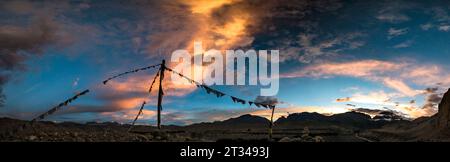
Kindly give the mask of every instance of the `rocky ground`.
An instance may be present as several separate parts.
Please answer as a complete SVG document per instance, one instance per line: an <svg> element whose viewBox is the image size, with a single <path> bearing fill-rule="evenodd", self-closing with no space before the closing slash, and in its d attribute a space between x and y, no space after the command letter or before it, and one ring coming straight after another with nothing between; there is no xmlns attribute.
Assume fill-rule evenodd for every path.
<svg viewBox="0 0 450 162"><path fill-rule="evenodd" d="M93 123L83 124L66 122L62 123L44 122L38 122L31 125L27 122L19 120L4 118L0 118L0 141L5 142L86 142L187 142L191 141L200 142L229 141L229 140L238 141L269 141L292 142L313 142L336 141L364 141L354 137L351 131L334 128L321 128L319 127L310 129L306 127L301 129L274 129L272 140L268 140L268 129L264 128L257 129L255 128L243 128L231 129L220 127L193 126L189 127L169 126L165 126L160 130L151 126L135 126L130 133L128 130L130 125L123 125L116 123Z"/></svg>

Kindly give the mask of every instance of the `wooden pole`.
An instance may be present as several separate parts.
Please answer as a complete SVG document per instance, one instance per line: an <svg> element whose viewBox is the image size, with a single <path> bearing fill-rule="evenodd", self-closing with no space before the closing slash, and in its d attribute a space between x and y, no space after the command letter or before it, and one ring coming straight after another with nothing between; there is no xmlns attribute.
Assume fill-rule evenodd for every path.
<svg viewBox="0 0 450 162"><path fill-rule="evenodd" d="M160 70L159 87L158 99L157 108L157 125L158 129L161 129L161 115L162 105L163 91L162 87L164 75L164 71L166 67L165 66L165 60L162 60L161 68Z"/></svg>
<svg viewBox="0 0 450 162"><path fill-rule="evenodd" d="M271 120L270 119L269 133L269 139L272 139L273 125L273 118L275 107L276 106L272 107Z"/></svg>

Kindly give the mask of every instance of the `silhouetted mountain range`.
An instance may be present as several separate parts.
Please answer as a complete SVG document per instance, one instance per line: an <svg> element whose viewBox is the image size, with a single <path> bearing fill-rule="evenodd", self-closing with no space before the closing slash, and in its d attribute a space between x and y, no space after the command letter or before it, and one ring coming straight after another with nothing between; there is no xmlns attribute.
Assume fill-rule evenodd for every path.
<svg viewBox="0 0 450 162"><path fill-rule="evenodd" d="M251 115L250 114L246 114L235 118L231 118L223 121L207 122L202 123L198 123L186 126L184 126L188 128L217 129L245 129L263 127L261 126L266 127L270 124L269 120L263 117Z"/></svg>
<svg viewBox="0 0 450 162"><path fill-rule="evenodd" d="M287 128L291 127L307 125L333 125L363 129L374 128L379 127L389 122L388 120L376 120L372 119L369 115L363 113L355 112L349 112L328 116L317 113L312 113L305 112L301 113L290 114L288 117L278 119L275 123L276 126Z"/></svg>
<svg viewBox="0 0 450 162"><path fill-rule="evenodd" d="M291 114L286 117L281 117L274 122L275 128L302 128L306 125L331 125L342 126L350 128L364 129L380 127L387 123L391 122L391 120L387 118L380 119L379 117L377 120L371 118L370 116L363 113L355 112L349 112L328 116L321 114L313 112L303 112L301 113L297 113ZM249 115L251 114L247 114L234 118L232 118L222 121L209 122L193 124L185 127L194 128L203 128L226 129L251 128L266 128L271 122L267 119L259 116Z"/></svg>

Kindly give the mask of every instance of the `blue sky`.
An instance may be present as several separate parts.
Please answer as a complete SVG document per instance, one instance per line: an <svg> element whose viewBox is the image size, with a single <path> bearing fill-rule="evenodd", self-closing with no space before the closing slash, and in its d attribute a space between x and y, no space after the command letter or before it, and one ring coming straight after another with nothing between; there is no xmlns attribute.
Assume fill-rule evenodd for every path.
<svg viewBox="0 0 450 162"><path fill-rule="evenodd" d="M376 109L394 111L411 118L433 115L442 94L450 85L450 75L448 61L450 57L450 5L447 1L347 1L333 0L299 1L275 0L267 1L253 0L249 1L233 0L206 1L202 0L148 1L85 1L57 2L43 1L10 1L0 2L0 39L1 45L0 70L0 85L5 96L3 105L0 109L0 116L30 119L42 113L80 91L89 88L92 92L47 119L58 121L107 121L130 122L135 116L142 101L148 100L142 119L138 123L154 125L156 98L154 94L149 96L145 92L156 71L150 70L118 79L108 85L100 84L104 79L124 71L157 63L162 59L170 60L171 52L177 49L191 49L194 41L202 40L207 48L224 49L280 49L280 89L278 94L277 117L289 113L309 111L324 113L338 113L360 108ZM191 86L177 87L168 81L163 111L163 123L168 124L188 124L197 122L220 120L248 113L267 117L270 111L246 105L234 104L229 99L217 98ZM259 94L259 86L212 86L229 94L253 101Z"/></svg>

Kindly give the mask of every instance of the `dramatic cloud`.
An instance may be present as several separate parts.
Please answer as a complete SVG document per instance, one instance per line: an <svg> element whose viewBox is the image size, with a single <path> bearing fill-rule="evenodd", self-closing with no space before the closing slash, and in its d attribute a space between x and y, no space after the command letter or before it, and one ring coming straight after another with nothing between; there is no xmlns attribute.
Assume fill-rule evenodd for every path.
<svg viewBox="0 0 450 162"><path fill-rule="evenodd" d="M176 0L178 1L162 1L153 2L150 8L144 9L150 11L149 28L153 29L148 36L150 43L148 47L149 53L169 53L176 49L185 49L192 50L193 41L202 41L204 49L218 49L220 50L238 48L245 48L252 45L257 35L261 33L271 33L278 32L274 19L287 20L297 19L300 22L292 22L293 26L307 25L312 24L307 16L315 12L324 12L335 11L343 6L339 1L331 0L299 1L293 2L286 0L276 0L272 1L252 0L253 1L239 0L198 1L194 1ZM311 62L315 57L333 55L347 49L354 49L363 46L365 42L358 40L363 34L356 32L351 32L344 34L322 40L318 38L312 33L303 35L296 33L298 39L289 41L297 43L285 44L281 50L283 54L280 60L294 59L303 62ZM311 27L301 27L302 30ZM284 43L286 42L276 41L278 43ZM286 50L290 54L284 54ZM304 41L315 41L309 43Z"/></svg>
<svg viewBox="0 0 450 162"><path fill-rule="evenodd" d="M151 1L152 5L148 6L152 9L144 9L152 12L147 14L151 16L151 21L150 28L154 29L149 37L151 43L148 48L150 54L158 50L171 51L178 49L192 49L193 41L202 41L204 49L209 49L214 48L224 50L239 47L244 47L249 45L254 41L253 33L256 28L251 28L258 26L261 19L265 16L263 11L275 4L273 2L265 3L256 6L247 1L237 0L221 0L212 2L203 0L199 1L193 1L178 0L174 1Z"/></svg>

